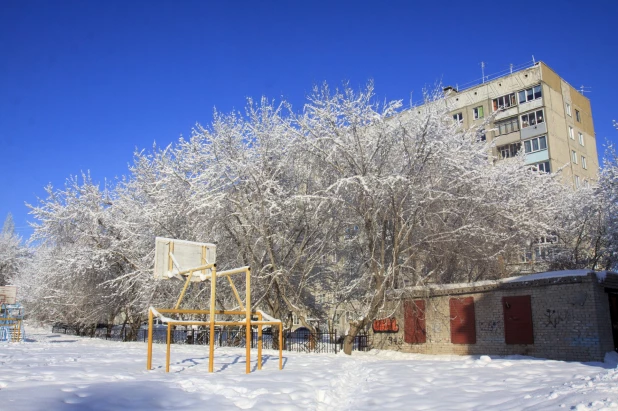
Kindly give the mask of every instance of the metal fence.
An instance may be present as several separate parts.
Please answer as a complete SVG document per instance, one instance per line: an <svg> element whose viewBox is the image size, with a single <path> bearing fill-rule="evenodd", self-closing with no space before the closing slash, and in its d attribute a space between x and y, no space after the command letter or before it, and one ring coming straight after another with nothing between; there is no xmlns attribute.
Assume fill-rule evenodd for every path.
<svg viewBox="0 0 618 411"><path fill-rule="evenodd" d="M298 352L329 353L337 353L343 349L343 342L344 336L336 333L321 332L311 333L303 330L298 332L284 331L284 350ZM65 324L55 324L51 332L73 335L77 335L116 341L141 341L146 342L148 337L148 328L139 328L136 335L131 338L131 333L128 327L114 326L110 328L104 325L100 325L96 327L78 327ZM245 347L246 341L244 327L216 329L214 336L215 347ZM210 333L208 329L192 330L194 329L174 329L171 334L172 344L207 345L210 340ZM368 334L363 333L356 336L353 345L353 350L362 351L369 351ZM167 340L167 332L166 325L153 329L153 342L165 344ZM264 349L276 349L276 342L278 334L273 335L266 332L262 336L262 345ZM256 349L258 341L257 331L253 330L251 341L251 347Z"/></svg>

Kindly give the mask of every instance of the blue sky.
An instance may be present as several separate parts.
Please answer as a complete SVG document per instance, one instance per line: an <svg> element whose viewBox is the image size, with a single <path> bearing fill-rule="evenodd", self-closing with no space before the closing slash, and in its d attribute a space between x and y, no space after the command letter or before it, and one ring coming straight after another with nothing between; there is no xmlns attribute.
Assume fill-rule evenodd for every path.
<svg viewBox="0 0 618 411"><path fill-rule="evenodd" d="M487 75L533 59L542 60L573 86L588 86L600 155L607 137L618 143L618 131L612 128L612 119L618 119L616 96L618 0L567 1L467 2L374 1L325 2L267 1L128 1L2 0L0 8L0 225L9 211L13 214L18 232L27 237L31 234L25 202L36 203L48 183L60 188L67 177L89 170L96 182L125 175L135 149L149 149L153 144L166 145L189 133L195 123L209 124L214 107L223 112L243 108L247 97L286 98L299 111L313 85L325 81L335 87L345 81L358 88L373 78L379 98L417 100L425 87L439 82L463 84L481 77L480 61L485 61Z"/></svg>

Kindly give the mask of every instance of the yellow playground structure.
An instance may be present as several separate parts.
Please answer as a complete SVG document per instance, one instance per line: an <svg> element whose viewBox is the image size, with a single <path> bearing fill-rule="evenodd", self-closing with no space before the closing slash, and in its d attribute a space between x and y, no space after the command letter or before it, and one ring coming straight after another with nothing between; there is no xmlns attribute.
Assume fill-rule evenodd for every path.
<svg viewBox="0 0 618 411"><path fill-rule="evenodd" d="M18 342L24 340L24 328L22 322L23 322L24 312L22 305L16 302L16 295L17 287L13 286L4 286L0 288L0 342Z"/></svg>
<svg viewBox="0 0 618 411"><path fill-rule="evenodd" d="M251 309L251 271L249 266L218 272L216 268L216 245L208 243L201 243L157 237L155 243L155 264L154 275L156 279L166 279L177 278L183 280L184 284L174 308L158 308L150 307L148 315L147 371L152 369L153 323L156 316L167 328L166 372L170 372L171 332L175 325L192 326L209 326L209 373L214 371L214 360L215 326L245 326L246 368L246 373L250 373L251 339L253 326L257 326L257 369L262 369L262 326L279 325L279 369L282 369L282 356L283 334L281 321L272 317L261 311ZM210 281L210 310L183 309L179 308L190 283ZM217 310L215 305L216 299L216 280L221 277L226 277L241 310ZM245 302L243 302L231 276L245 273L246 289ZM165 315L188 315L206 317L206 320L186 320L170 318ZM218 315L242 317L237 321L216 320Z"/></svg>

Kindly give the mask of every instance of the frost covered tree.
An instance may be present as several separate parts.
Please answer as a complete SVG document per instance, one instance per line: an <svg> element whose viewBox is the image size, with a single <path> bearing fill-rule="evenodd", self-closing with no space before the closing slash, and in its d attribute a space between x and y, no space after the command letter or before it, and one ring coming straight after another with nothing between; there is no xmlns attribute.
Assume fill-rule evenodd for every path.
<svg viewBox="0 0 618 411"><path fill-rule="evenodd" d="M31 213L37 220L31 240L36 246L36 252L24 285L29 288L29 309L38 319L61 321L83 326L104 322L111 322L121 314L126 318L141 314L143 306L136 312L130 303L132 297L113 282L135 270L135 264L124 245L117 226L124 221L115 214L113 191L105 186L101 187L92 181L89 175L83 174L80 181L77 177L69 178L63 189L54 190L51 186L46 188L48 197L31 208Z"/></svg>
<svg viewBox="0 0 618 411"><path fill-rule="evenodd" d="M601 268L607 269L618 270L618 155L614 147L610 146L606 152L602 170L600 175L599 186L600 204L602 212L602 220L605 228L601 234L601 241L605 248L604 261ZM614 125L618 128L618 126L614 121Z"/></svg>
<svg viewBox="0 0 618 411"><path fill-rule="evenodd" d="M555 177L530 170L521 157L493 164L488 157L489 147L479 136L479 129L463 130L451 120L444 100L428 101L420 113L397 113L398 101L380 106L373 101L373 88L370 84L366 90L356 93L349 88L333 92L326 87L316 89L298 122L308 160L313 164L314 181L321 183L321 197L329 200L340 221L360 227L360 232L349 241L341 242L348 269L340 279L346 284L343 294L347 300L360 302L357 318L351 322L344 349L349 354L354 336L376 318L388 297L395 291L430 282L440 283L494 278L502 274L498 262L512 253L528 238L547 233L550 227L545 215L553 215L556 206L544 200L559 188Z"/></svg>
<svg viewBox="0 0 618 411"><path fill-rule="evenodd" d="M152 280L155 236L216 243L219 270L249 264L252 269L252 293L255 306L262 307L291 326L293 316L311 330L316 326L310 319L326 319L326 306L316 303L315 294L332 293L341 305L357 307L345 344L349 353L354 336L382 314L385 300L411 286L496 278L506 274L505 263L529 240L551 233L561 203L547 199L566 196L556 176L531 171L521 157L496 162L490 155L491 145L479 137L480 129L463 130L449 118L445 100L431 98L422 110L400 112L400 102L375 103L372 83L364 90L316 88L301 113L294 113L286 103L276 104L268 100L250 101L245 112L216 113L210 126L196 126L191 138L163 148L137 153L127 176L111 185L98 186L87 177L69 179L63 190L48 189L48 197L31 209L37 221L33 238L38 247L28 276L22 277L40 314L49 305L48 317L84 324L121 318L136 328L150 305L174 304L179 283ZM192 287L186 297L187 305L208 307L209 292L204 284ZM229 286L220 284L217 303L218 308L235 309L236 302Z"/></svg>
<svg viewBox="0 0 618 411"><path fill-rule="evenodd" d="M3 225L0 235L0 286L6 285L12 283L13 279L19 274L27 262L29 254L27 248L22 244L21 237L16 234L14 221L11 213L8 213Z"/></svg>
<svg viewBox="0 0 618 411"><path fill-rule="evenodd" d="M604 155L603 164L598 180L576 190L566 187L558 200L563 206L555 216L554 233L558 241L556 245L556 252L551 261L550 270L577 269L608 270L618 270L618 191L618 156L613 145L609 145Z"/></svg>
<svg viewBox="0 0 618 411"><path fill-rule="evenodd" d="M212 126L207 128L197 126L191 143L201 146L211 172L206 181L215 181L220 185L196 184L197 198L212 197L213 188L221 194L210 207L217 212L212 217L199 220L200 231L213 233L218 241L218 257L226 265L249 264L252 268L254 304L264 307L290 325L293 312L307 328L313 329L314 325L306 320L314 311L313 292L320 287L317 268L331 245L333 220L326 201L313 198L309 201L315 188L313 172L305 161L303 147L298 144L296 129L286 104L275 105L263 98L259 103L249 102L245 115L234 113L227 115L216 114Z"/></svg>

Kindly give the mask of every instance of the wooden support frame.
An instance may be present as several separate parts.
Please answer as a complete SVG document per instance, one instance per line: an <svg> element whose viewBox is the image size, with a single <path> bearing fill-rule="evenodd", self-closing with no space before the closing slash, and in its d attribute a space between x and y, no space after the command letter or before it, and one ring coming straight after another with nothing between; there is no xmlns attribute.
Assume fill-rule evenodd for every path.
<svg viewBox="0 0 618 411"><path fill-rule="evenodd" d="M279 367L280 371L283 365L282 358L283 329L281 320L270 319L264 322L264 314L259 311L251 311L251 271L249 266L218 272L216 270L216 264L205 264L201 266L181 271L176 274L184 275L188 274L184 285L175 307L171 309L156 309L151 307L148 312L147 370L152 370L153 319L155 315L161 318L167 327L166 356L165 370L169 373L171 352L171 329L176 325L194 325L209 326L209 372L214 372L214 344L215 326L245 325L246 369L247 374L251 372L250 360L251 352L252 326L257 326L258 337L257 358L257 369L262 370L262 326L267 325L279 325ZM211 282L211 298L209 310L196 310L179 308L195 271L203 270L207 268L212 271L205 278ZM223 276L227 277L241 310L216 310L216 279ZM246 288L245 303L243 303L230 275L232 275L245 273ZM180 314L209 315L208 321L176 320L163 316L163 314ZM216 315L231 315L244 316L244 320L236 321L220 321L216 320ZM205 261L205 249L202 254L202 265ZM253 316L257 316L257 320L253 321Z"/></svg>

